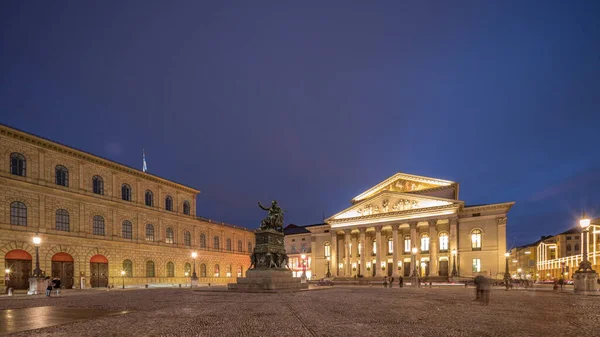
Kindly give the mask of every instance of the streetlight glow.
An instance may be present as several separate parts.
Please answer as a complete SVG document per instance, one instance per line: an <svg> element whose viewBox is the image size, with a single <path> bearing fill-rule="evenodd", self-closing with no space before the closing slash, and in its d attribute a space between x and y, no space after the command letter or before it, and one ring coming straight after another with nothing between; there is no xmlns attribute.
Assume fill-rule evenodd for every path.
<svg viewBox="0 0 600 337"><path fill-rule="evenodd" d="M510 256L510 252L509 254L508 252L504 254L505 257L509 257Z"/></svg>
<svg viewBox="0 0 600 337"><path fill-rule="evenodd" d="M196 253L195 251L191 253L192 258L195 259L197 258L197 251Z"/></svg>
<svg viewBox="0 0 600 337"><path fill-rule="evenodd" d="M12 271L9 269L5 269L5 273L8 274Z"/></svg>
<svg viewBox="0 0 600 337"><path fill-rule="evenodd" d="M585 211L582 216L582 217L579 222L581 227L584 229L588 227L590 224L590 219L586 216Z"/></svg>
<svg viewBox="0 0 600 337"><path fill-rule="evenodd" d="M33 243L36 245L40 245L41 243L41 239L40 237L36 235L36 236L33 237Z"/></svg>
<svg viewBox="0 0 600 337"><path fill-rule="evenodd" d="M412 248L412 252L415 256L416 255L418 251L419 250L415 247Z"/></svg>
<svg viewBox="0 0 600 337"><path fill-rule="evenodd" d="M125 271L121 271L121 275L124 276L125 276L126 272Z"/></svg>
<svg viewBox="0 0 600 337"><path fill-rule="evenodd" d="M331 259L330 256L327 256L326 259L328 261L332 260Z"/></svg>

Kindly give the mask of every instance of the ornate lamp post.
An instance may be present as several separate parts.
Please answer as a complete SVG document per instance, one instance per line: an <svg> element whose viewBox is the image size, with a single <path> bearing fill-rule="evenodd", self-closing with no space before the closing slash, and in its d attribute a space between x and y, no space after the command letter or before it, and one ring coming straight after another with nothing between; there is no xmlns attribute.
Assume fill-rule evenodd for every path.
<svg viewBox="0 0 600 337"><path fill-rule="evenodd" d="M508 291L509 289L510 275L509 271L508 262L510 254L508 252L504 254L505 258L505 266L504 281L506 289L504 290Z"/></svg>
<svg viewBox="0 0 600 337"><path fill-rule="evenodd" d="M597 283L598 275L592 268L590 261L588 259L588 228L590 224L590 220L584 212L579 222L582 229L583 244L582 251L582 261L580 262L578 270L573 275L575 292L594 291L597 289Z"/></svg>
<svg viewBox="0 0 600 337"><path fill-rule="evenodd" d="M517 271L520 281L522 279L522 275L521 272L522 274L522 269L520 268L518 268Z"/></svg>
<svg viewBox="0 0 600 337"><path fill-rule="evenodd" d="M452 251L453 261L452 274L451 272L452 277L454 277L458 276L458 273L456 267L456 259L457 253L456 249L453 249Z"/></svg>
<svg viewBox="0 0 600 337"><path fill-rule="evenodd" d="M418 286L418 279L417 260L416 256L418 251L418 250L414 245L411 251L412 253L412 264L413 268L411 277L412 277L411 285L414 286Z"/></svg>
<svg viewBox="0 0 600 337"><path fill-rule="evenodd" d="M197 252L192 252L191 255L193 259L194 263L193 264L193 271L191 279L191 286L197 286L198 282L198 278L196 274L196 264Z"/></svg>
<svg viewBox="0 0 600 337"><path fill-rule="evenodd" d="M327 263L327 271L326 276L327 278L331 277L330 268L330 260L331 260L330 256L328 256L326 257Z"/></svg>
<svg viewBox="0 0 600 337"><path fill-rule="evenodd" d="M301 254L302 266L302 270L303 270L301 278L302 282L305 282L306 280L306 256L305 254Z"/></svg>
<svg viewBox="0 0 600 337"><path fill-rule="evenodd" d="M126 271L122 270L121 272L122 280L122 289L126 289L124 287L124 278L126 274Z"/></svg>
<svg viewBox="0 0 600 337"><path fill-rule="evenodd" d="M39 266L39 248L41 244L41 238L36 234L33 238L32 240L36 250L36 267L33 272L33 276L36 277L41 277L42 275L42 271Z"/></svg>
<svg viewBox="0 0 600 337"><path fill-rule="evenodd" d="M187 271L185 271L184 276L185 274L186 282L186 287L187 285L188 280L187 279L189 275L189 272Z"/></svg>

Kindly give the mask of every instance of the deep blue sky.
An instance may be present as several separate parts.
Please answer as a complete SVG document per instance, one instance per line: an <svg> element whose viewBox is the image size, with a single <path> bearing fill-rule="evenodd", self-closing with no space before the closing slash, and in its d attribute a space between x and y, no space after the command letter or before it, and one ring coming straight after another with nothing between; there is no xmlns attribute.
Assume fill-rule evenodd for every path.
<svg viewBox="0 0 600 337"><path fill-rule="evenodd" d="M347 207L351 198L398 171L460 181L461 199L470 204L517 201L509 216L509 244L521 244L571 227L583 206L594 216L600 216L600 28L600 1L442 1L338 2L240 1L218 2L196 1L1 1L0 5L0 122L139 168L144 147L150 172L200 189L198 214L255 229L263 215L255 203L278 199L287 211L286 223L313 224Z"/></svg>

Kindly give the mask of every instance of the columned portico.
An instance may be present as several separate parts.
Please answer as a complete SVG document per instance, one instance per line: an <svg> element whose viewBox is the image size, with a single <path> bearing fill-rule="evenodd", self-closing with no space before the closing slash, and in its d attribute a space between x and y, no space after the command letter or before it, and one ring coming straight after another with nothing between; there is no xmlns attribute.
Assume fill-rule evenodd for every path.
<svg viewBox="0 0 600 337"><path fill-rule="evenodd" d="M399 242L398 233L399 224L395 224L393 225L392 226L392 244L393 250L392 254L393 256L393 267L392 265L393 271L392 275L394 278L398 278L398 253L399 247L398 240Z"/></svg>
<svg viewBox="0 0 600 337"><path fill-rule="evenodd" d="M384 276L382 275L381 264L381 251L382 239L381 232L382 228L381 226L377 226L375 227L376 233L376 251L375 249L376 255L376 266L374 266L376 272L375 276Z"/></svg>
<svg viewBox="0 0 600 337"><path fill-rule="evenodd" d="M429 226L430 245L429 249L430 253L429 272L430 276L438 276L438 269L439 271L438 262L438 255L437 257L438 249L438 245L437 224L437 220L428 220Z"/></svg>
<svg viewBox="0 0 600 337"><path fill-rule="evenodd" d="M331 264L330 262L331 274L334 276L339 276L338 272L337 253L337 234L335 230L331 230L331 243L330 241L331 248Z"/></svg>
<svg viewBox="0 0 600 337"><path fill-rule="evenodd" d="M350 259L351 251L351 246L350 248L351 240L351 232L350 230L346 230L344 231L345 237L344 235L345 256L345 265L344 263L345 269L345 276L350 276L352 275L351 268L351 257Z"/></svg>
<svg viewBox="0 0 600 337"><path fill-rule="evenodd" d="M367 245L366 244L366 238L365 236L366 228L359 228L360 241L362 242L361 246L361 250L359 251L360 257L360 266L361 270L360 271L363 276L367 276L366 273L366 266L365 262L366 250Z"/></svg>

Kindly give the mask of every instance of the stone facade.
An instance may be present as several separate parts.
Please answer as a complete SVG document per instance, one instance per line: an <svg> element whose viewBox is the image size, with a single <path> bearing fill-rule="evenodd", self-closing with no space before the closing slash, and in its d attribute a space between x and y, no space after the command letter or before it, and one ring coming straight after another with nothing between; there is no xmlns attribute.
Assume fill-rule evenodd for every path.
<svg viewBox="0 0 600 337"><path fill-rule="evenodd" d="M10 262L30 254L35 269L35 249L31 240L37 232L42 241L39 251L40 267L47 275L52 275L53 261L59 256L66 261L72 258L74 286L79 288L82 278L86 287L91 286L90 279L93 275L91 260L108 260L108 275L103 273L109 285L156 284L185 284L190 282L184 273L193 269L192 251L197 251L196 270L201 283L227 283L244 274L250 263L249 255L254 245L254 233L247 229L196 216L196 197L198 190L20 131L0 125L0 263L11 269ZM66 183L57 181L57 170L63 166L68 172ZM121 278L125 260L131 261L131 275ZM14 277L19 277L21 270L11 270L11 281L16 284ZM129 198L123 195L123 184L128 185L131 192ZM146 205L147 190L153 195L150 206ZM14 157L24 159L24 171L19 162L10 159ZM99 177L102 181L101 188L92 182ZM167 210L167 199L171 200L171 210ZM3 276L0 280L0 288L5 287ZM150 270L150 260L154 265L154 273Z"/></svg>
<svg viewBox="0 0 600 337"><path fill-rule="evenodd" d="M360 275L364 277L407 276L411 274L415 264L421 276L435 276L446 277L452 274L454 256L451 252L456 251L456 266L459 276L471 277L479 274L502 279L505 263L507 214L514 202L486 205L468 206L458 199L459 183L438 179L398 173L353 199L352 206L327 219L323 224L286 228L286 250L290 257L290 264L296 276L300 275L305 262L308 276L314 279L325 277L328 270L332 277L352 277ZM417 248L417 253L413 256L412 249Z"/></svg>

